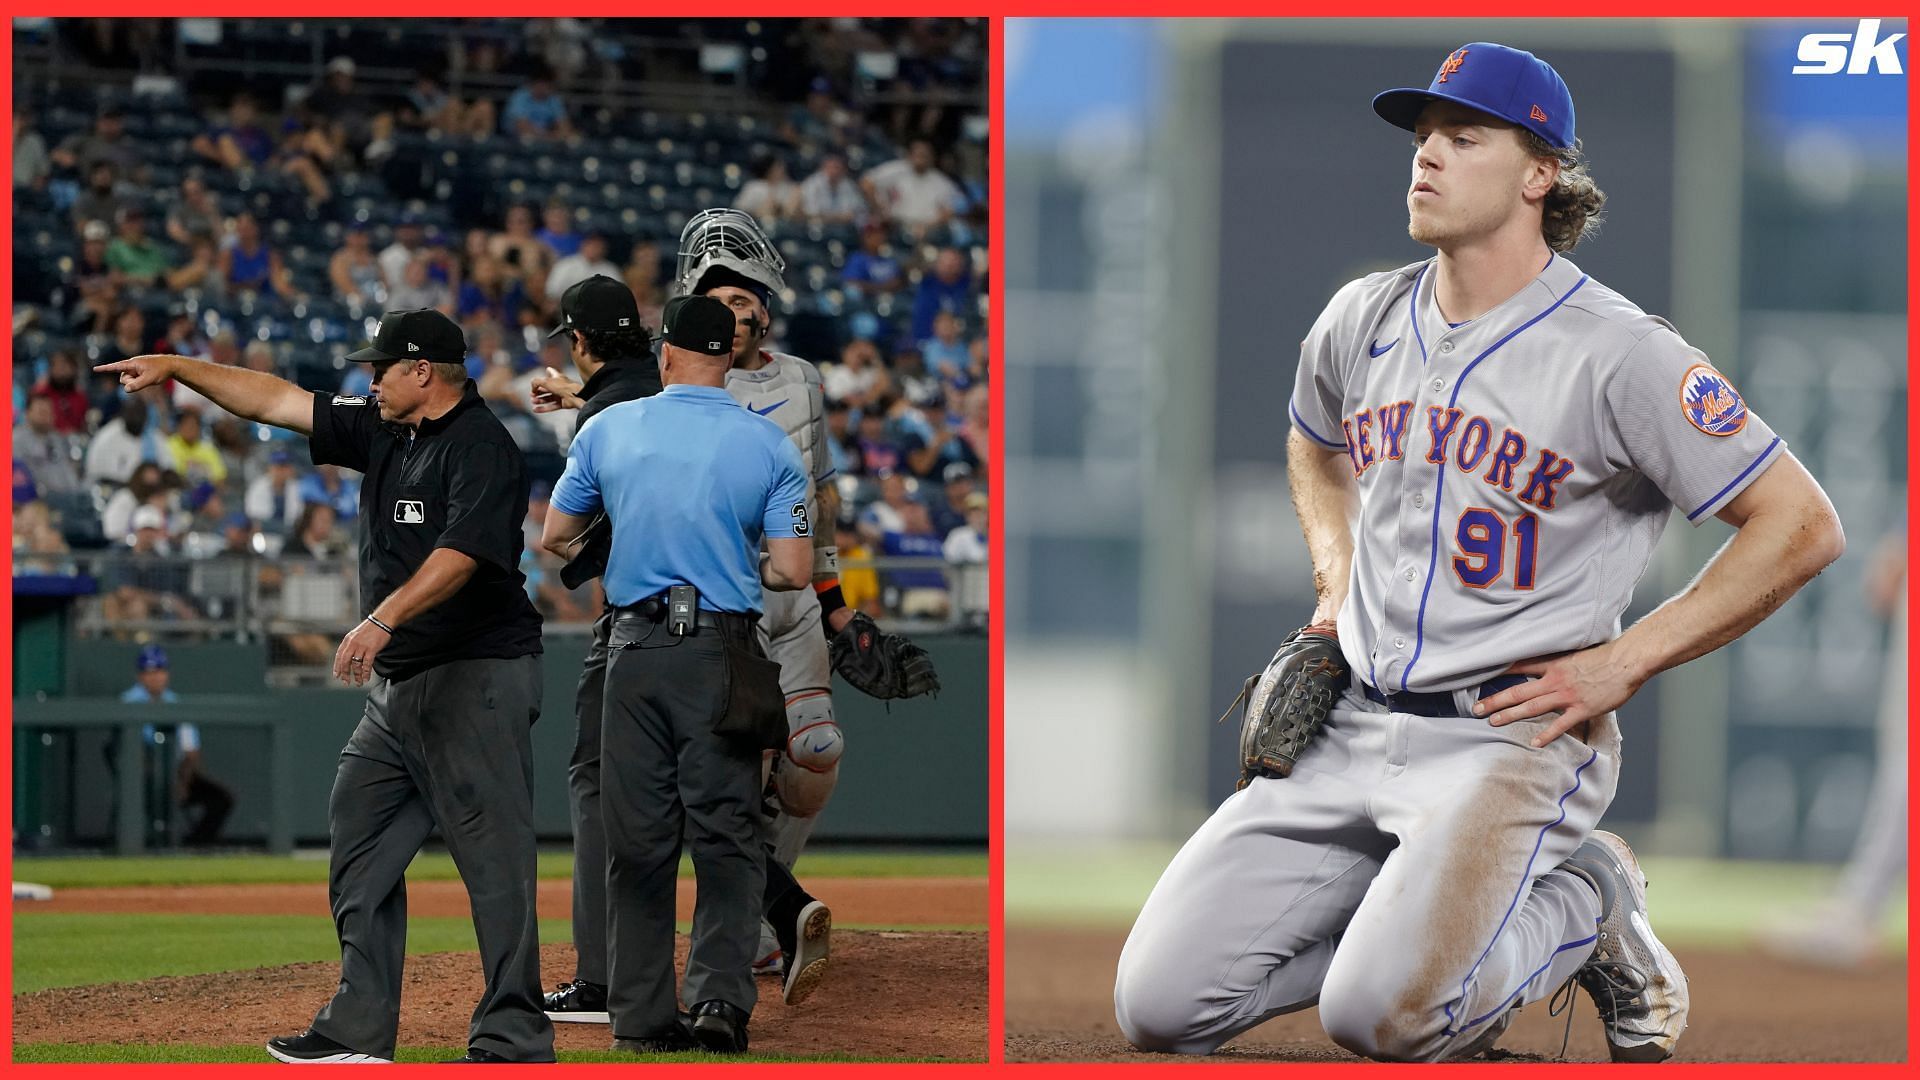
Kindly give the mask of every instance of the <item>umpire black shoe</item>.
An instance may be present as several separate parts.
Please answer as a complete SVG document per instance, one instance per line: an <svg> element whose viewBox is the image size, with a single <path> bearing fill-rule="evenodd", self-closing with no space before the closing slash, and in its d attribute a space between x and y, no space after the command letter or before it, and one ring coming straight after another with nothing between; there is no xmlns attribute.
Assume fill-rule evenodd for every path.
<svg viewBox="0 0 1920 1080"><path fill-rule="evenodd" d="M832 920L830 910L823 902L809 897L790 926L784 926L776 929L785 959L785 976L783 986L783 1002L789 1006L797 1005L811 995L820 983L828 968Z"/></svg>
<svg viewBox="0 0 1920 1080"><path fill-rule="evenodd" d="M266 1048L270 1055L278 1061L296 1064L317 1063L391 1063L391 1059L357 1052L308 1029L297 1035L276 1037L268 1041Z"/></svg>
<svg viewBox="0 0 1920 1080"><path fill-rule="evenodd" d="M596 1023L603 1024L610 1023L606 986L575 979L544 996L544 1010L549 1019L555 1022Z"/></svg>
<svg viewBox="0 0 1920 1080"><path fill-rule="evenodd" d="M441 1063L511 1063L510 1059L490 1051L476 1047L471 1047L465 1056L457 1059L448 1059Z"/></svg>
<svg viewBox="0 0 1920 1080"><path fill-rule="evenodd" d="M675 1025L665 1033L634 1038L616 1036L612 1045L613 1051L640 1054L660 1054L691 1051L701 1049L692 1032L692 1016L688 1013L678 1013Z"/></svg>
<svg viewBox="0 0 1920 1080"><path fill-rule="evenodd" d="M697 1003L692 1008L692 1035L701 1047L713 1053L724 1054L745 1053L748 1049L747 1023L749 1014L730 1003L716 999Z"/></svg>

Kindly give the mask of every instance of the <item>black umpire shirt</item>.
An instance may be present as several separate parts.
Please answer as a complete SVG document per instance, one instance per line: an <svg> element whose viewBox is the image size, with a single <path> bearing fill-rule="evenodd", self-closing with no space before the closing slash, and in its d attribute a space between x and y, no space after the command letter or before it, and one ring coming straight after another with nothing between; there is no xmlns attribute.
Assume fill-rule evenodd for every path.
<svg viewBox="0 0 1920 1080"><path fill-rule="evenodd" d="M360 496L360 567L363 614L369 613L411 577L437 547L459 551L478 562L474 574L453 596L397 628L392 640L375 658L375 673L395 682L451 660L517 657L541 653L541 617L526 594L520 563L529 490L522 454L469 380L459 402L445 416L420 422L417 429L381 422L377 405L364 397L315 394L310 447L313 463L342 465L365 473Z"/></svg>
<svg viewBox="0 0 1920 1080"><path fill-rule="evenodd" d="M600 411L611 405L654 395L663 390L656 359L649 355L606 363L583 385L579 395L584 401L577 418L576 430Z"/></svg>

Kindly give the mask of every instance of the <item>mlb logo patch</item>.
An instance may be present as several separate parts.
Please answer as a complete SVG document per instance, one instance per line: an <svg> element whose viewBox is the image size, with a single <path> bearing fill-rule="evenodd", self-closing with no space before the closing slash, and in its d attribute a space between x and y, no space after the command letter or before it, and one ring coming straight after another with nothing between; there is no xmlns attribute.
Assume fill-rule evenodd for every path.
<svg viewBox="0 0 1920 1080"><path fill-rule="evenodd" d="M364 396L352 395L333 395L332 404L338 406L351 406L364 405L368 403L368 399Z"/></svg>
<svg viewBox="0 0 1920 1080"><path fill-rule="evenodd" d="M395 504L394 522L404 524L421 524L425 522L424 508L422 502L415 500L400 500Z"/></svg>
<svg viewBox="0 0 1920 1080"><path fill-rule="evenodd" d="M1748 417L1748 411L1741 396L1726 377L1707 364L1695 364L1683 377L1680 388L1680 402L1685 416L1690 423L1705 434L1718 437L1732 436L1743 429Z"/></svg>

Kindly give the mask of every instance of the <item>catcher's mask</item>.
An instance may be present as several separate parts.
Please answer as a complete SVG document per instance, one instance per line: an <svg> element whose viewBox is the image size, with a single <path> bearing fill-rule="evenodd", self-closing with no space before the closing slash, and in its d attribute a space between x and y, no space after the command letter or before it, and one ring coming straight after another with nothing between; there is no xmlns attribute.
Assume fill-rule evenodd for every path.
<svg viewBox="0 0 1920 1080"><path fill-rule="evenodd" d="M784 291L784 260L751 216L733 208L706 209L689 220L681 235L674 286L677 294L696 294L720 284L738 284L760 295L770 314L772 297ZM711 271L715 280L708 281Z"/></svg>

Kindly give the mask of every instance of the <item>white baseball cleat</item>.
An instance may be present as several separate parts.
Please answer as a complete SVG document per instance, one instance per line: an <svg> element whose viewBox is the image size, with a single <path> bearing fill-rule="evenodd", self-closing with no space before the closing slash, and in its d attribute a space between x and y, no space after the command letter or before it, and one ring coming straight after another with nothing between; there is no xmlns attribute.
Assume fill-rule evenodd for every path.
<svg viewBox="0 0 1920 1080"><path fill-rule="evenodd" d="M764 918L761 924L760 943L756 954L757 958L752 965L752 971L755 976L783 975L785 954L771 925Z"/></svg>
<svg viewBox="0 0 1920 1080"><path fill-rule="evenodd" d="M783 990L783 1002L790 1006L799 1004L813 993L826 973L829 959L831 934L831 915L827 905L817 900L812 900L802 908L796 919L796 941L788 963Z"/></svg>
<svg viewBox="0 0 1920 1080"><path fill-rule="evenodd" d="M1647 920L1646 878L1626 842L1613 833L1596 830L1563 866L1593 884L1600 896L1602 911L1594 953L1572 977L1593 998L1602 1019L1611 1059L1616 1062L1660 1062L1672 1056L1690 1011L1687 980L1675 957L1654 935Z"/></svg>

